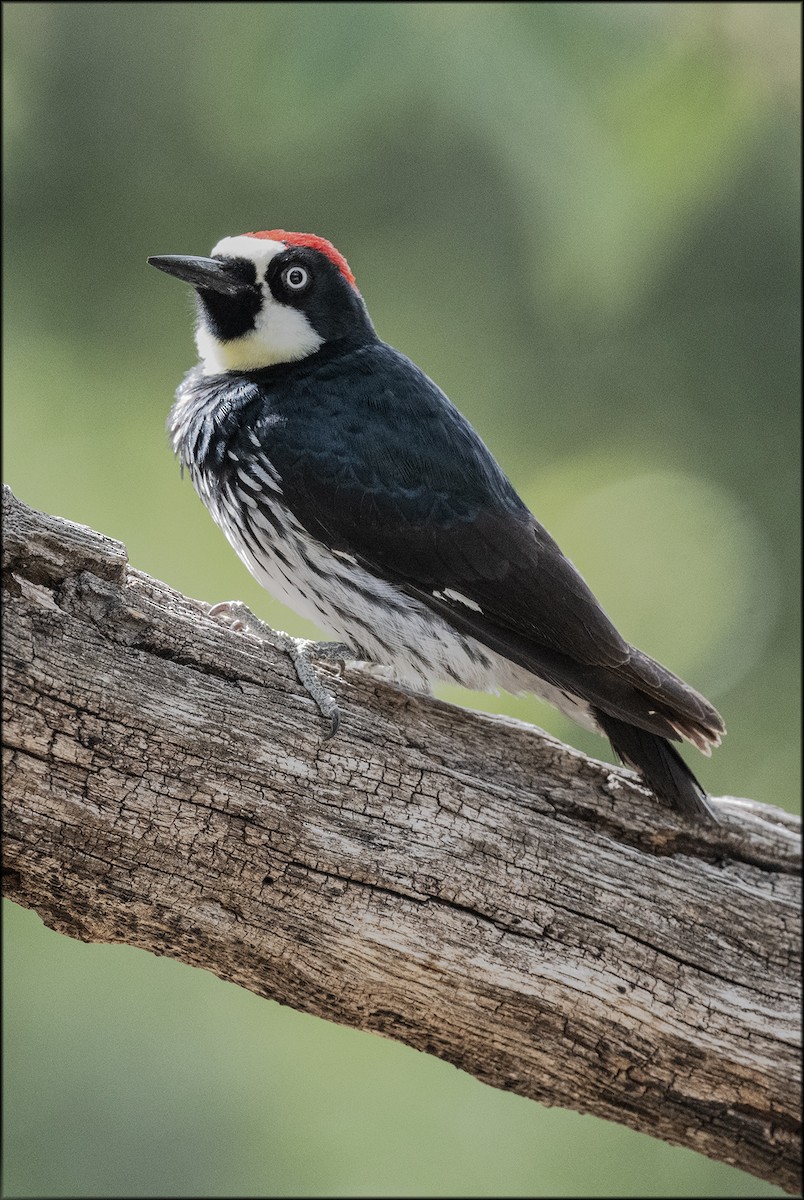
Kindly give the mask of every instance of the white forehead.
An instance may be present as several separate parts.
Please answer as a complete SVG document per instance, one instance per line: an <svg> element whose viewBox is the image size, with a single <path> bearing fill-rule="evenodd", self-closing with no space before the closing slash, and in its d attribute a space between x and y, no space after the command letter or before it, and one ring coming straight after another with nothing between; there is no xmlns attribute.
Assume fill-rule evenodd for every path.
<svg viewBox="0 0 804 1200"><path fill-rule="evenodd" d="M285 251L287 247L285 243L271 239L257 238L246 235L223 237L211 251L211 257L234 257L248 260L254 263L258 278L262 278L269 262L278 254Z"/></svg>

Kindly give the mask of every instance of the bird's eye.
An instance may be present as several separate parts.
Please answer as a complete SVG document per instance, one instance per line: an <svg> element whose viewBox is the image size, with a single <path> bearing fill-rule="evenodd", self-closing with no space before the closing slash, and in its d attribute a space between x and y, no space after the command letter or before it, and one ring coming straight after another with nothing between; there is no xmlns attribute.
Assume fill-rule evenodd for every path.
<svg viewBox="0 0 804 1200"><path fill-rule="evenodd" d="M303 267L298 265L293 265L286 268L282 273L281 277L284 284L290 289L296 291L301 291L307 286L310 280L309 272Z"/></svg>

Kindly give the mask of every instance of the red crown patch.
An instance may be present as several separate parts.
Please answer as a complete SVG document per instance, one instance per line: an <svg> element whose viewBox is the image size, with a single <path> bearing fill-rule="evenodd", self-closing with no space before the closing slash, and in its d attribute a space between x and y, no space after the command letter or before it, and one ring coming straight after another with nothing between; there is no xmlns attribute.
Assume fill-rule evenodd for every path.
<svg viewBox="0 0 804 1200"><path fill-rule="evenodd" d="M290 232L278 229L268 231L252 232L245 236L284 242L289 245L296 245L310 248L318 251L326 256L340 271L353 288L357 291L356 281L346 259L328 240L313 234Z"/></svg>

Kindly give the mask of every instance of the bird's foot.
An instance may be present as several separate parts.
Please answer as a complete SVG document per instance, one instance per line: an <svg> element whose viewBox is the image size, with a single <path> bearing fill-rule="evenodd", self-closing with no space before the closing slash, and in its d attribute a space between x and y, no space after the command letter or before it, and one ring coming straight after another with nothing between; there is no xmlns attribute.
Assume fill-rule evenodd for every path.
<svg viewBox="0 0 804 1200"><path fill-rule="evenodd" d="M246 605L239 601L217 603L209 609L209 616L236 631L244 631L288 655L300 681L324 717L330 721L330 730L324 740L335 736L340 722L340 712L334 697L324 686L311 660L334 662L342 669L347 661L356 657L354 651L345 644L339 643L318 642L295 638L285 632L272 629L257 618Z"/></svg>

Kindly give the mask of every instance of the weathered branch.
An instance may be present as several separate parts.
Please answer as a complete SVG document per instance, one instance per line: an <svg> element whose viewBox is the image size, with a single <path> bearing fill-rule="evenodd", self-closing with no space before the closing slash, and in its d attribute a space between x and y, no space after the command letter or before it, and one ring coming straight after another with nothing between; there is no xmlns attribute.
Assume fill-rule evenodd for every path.
<svg viewBox="0 0 804 1200"><path fill-rule="evenodd" d="M59 931L88 941L124 942L181 959L301 1010L390 1036L452 1062L493 1086L621 1122L730 1163L794 1192L799 1182L799 846L794 818L750 801L720 801L727 823L719 829L689 828L640 788L631 774L587 758L530 727L409 695L351 670L333 682L344 716L338 738L323 742L324 725L285 658L204 618L207 607L128 567L124 547L99 534L24 507L6 490L4 497L5 841L4 892Z"/></svg>

